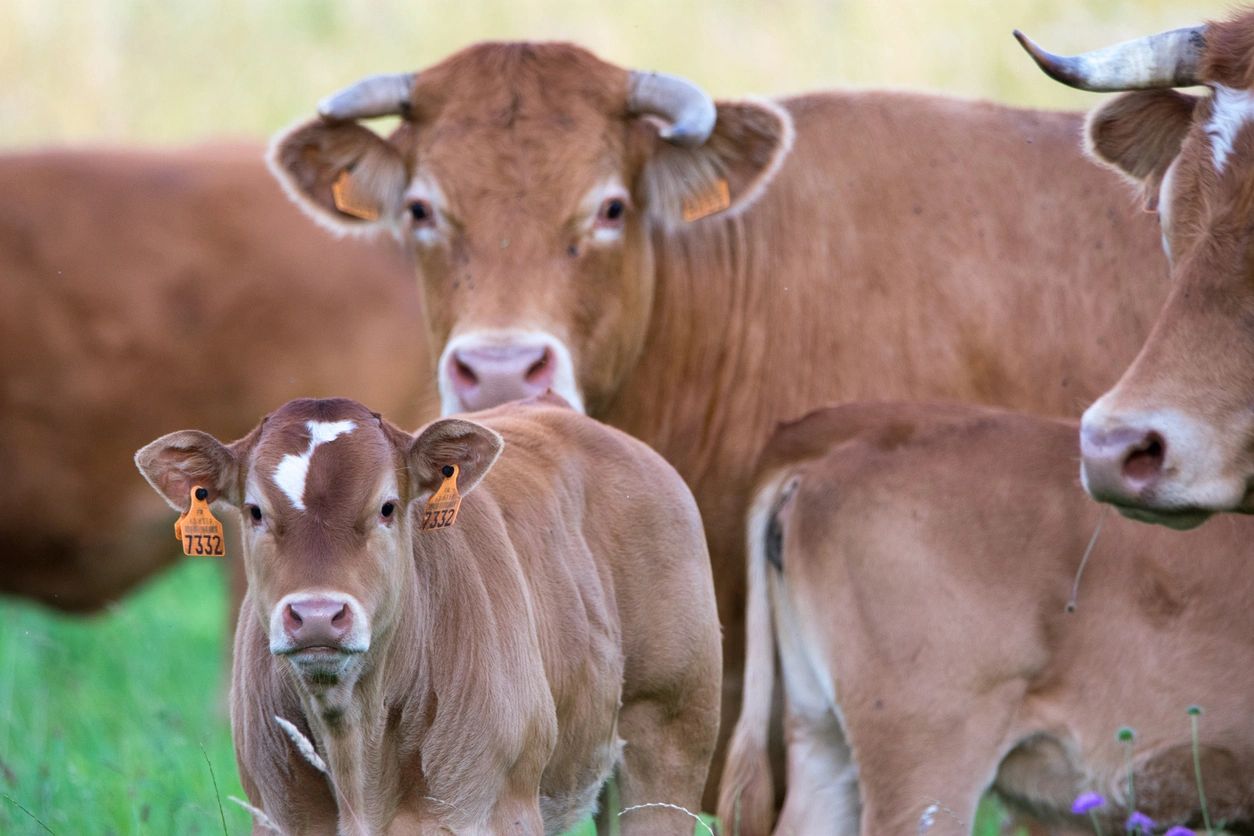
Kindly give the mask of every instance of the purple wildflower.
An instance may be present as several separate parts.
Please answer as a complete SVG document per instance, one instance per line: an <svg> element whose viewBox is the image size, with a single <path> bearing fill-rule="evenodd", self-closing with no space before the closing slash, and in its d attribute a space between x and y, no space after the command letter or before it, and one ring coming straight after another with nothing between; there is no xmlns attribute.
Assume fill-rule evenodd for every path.
<svg viewBox="0 0 1254 836"><path fill-rule="evenodd" d="M1195 832L1188 828L1181 826L1172 826L1163 836L1196 836Z"/></svg>
<svg viewBox="0 0 1254 836"><path fill-rule="evenodd" d="M1135 833L1152 834L1155 824L1151 818L1144 814L1138 811L1133 811L1128 818L1125 826L1128 833Z"/></svg>
<svg viewBox="0 0 1254 836"><path fill-rule="evenodd" d="M1085 792L1076 797L1071 808L1072 813L1079 815L1084 815L1097 808L1102 806L1105 802L1104 797L1096 792Z"/></svg>

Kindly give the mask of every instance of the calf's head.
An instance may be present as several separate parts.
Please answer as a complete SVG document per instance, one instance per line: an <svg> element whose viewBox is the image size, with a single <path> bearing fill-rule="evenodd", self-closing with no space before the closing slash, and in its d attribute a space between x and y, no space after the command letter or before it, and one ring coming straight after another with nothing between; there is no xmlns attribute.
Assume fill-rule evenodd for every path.
<svg viewBox="0 0 1254 836"><path fill-rule="evenodd" d="M240 618L258 618L267 636L271 653L284 659L309 689L354 684L370 649L387 638L397 621L413 570L411 505L425 501L443 481L445 467L458 466L458 489L464 496L477 485L502 450L501 437L485 427L459 419L440 419L411 437L353 401L336 399L291 401L242 439L226 445L206 433L190 430L168 434L138 451L135 461L146 479L175 509L186 512L192 488L205 487L209 501L239 509L251 607Z"/></svg>
<svg viewBox="0 0 1254 836"><path fill-rule="evenodd" d="M570 44L475 45L420 73L370 77L322 101L317 118L277 136L271 151L271 169L295 201L323 224L341 232L389 230L412 251L422 290L429 334L440 353L438 376L444 414L481 408L554 390L581 411L596 413L607 404L643 349L655 289L653 239L707 211L735 212L749 205L764 188L791 144L791 123L785 111L766 103L715 103L694 84L672 76L621 70ZM386 139L359 124L359 119L397 115L401 123Z"/></svg>
<svg viewBox="0 0 1254 836"><path fill-rule="evenodd" d="M1081 428L1082 478L1088 492L1132 517L1184 529L1199 524L1215 511L1254 511L1251 486L1254 475L1254 14L1246 13L1230 21L1165 33L1075 57L1054 56L1018 36L1047 74L1070 85L1092 90L1127 91L1096 109L1087 124L1090 153L1134 182L1147 208L1158 213L1174 283L1168 301L1145 346L1120 381L1085 412ZM1194 96L1172 89L1192 85L1209 86L1210 96Z"/></svg>

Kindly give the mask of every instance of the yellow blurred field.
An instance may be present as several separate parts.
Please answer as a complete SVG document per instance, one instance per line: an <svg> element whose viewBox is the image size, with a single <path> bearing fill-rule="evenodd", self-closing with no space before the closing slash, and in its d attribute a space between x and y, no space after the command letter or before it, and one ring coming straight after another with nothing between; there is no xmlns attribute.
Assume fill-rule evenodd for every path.
<svg viewBox="0 0 1254 836"><path fill-rule="evenodd" d="M1187 4L1178 0L1063 0L1049 4L1024 0L910 0L906 2L638 0L628 3L575 3L568 0L522 0L457 3L385 0L294 0L285 3L238 0L58 0L1 0L0 5L0 147L73 142L183 142L218 136L261 137L311 111L318 97L367 73L420 68L463 46L482 39L571 39L615 62L687 75L717 96L769 95L836 86L916 88L1037 106L1088 108L1097 98L1044 80L1009 36L1016 26L1057 51L1082 50L1148 32L1224 16L1232 4L1215 0Z"/></svg>

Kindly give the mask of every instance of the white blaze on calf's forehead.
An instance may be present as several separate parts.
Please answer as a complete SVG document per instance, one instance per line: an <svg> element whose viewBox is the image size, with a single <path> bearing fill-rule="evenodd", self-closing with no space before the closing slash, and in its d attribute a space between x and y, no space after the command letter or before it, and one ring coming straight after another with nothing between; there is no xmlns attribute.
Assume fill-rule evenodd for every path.
<svg viewBox="0 0 1254 836"><path fill-rule="evenodd" d="M348 420L325 422L311 420L306 422L310 437L309 446L303 454L286 454L276 467L273 476L274 482L290 500L295 508L302 511L306 509L303 499L310 462L314 452L320 444L331 442L339 436L352 432L355 428L355 422Z"/></svg>
<svg viewBox="0 0 1254 836"><path fill-rule="evenodd" d="M1219 85L1215 85L1213 94L1210 117L1204 130L1211 140L1214 164L1217 171L1222 173L1237 137L1243 128L1254 119L1254 94L1245 90L1238 90Z"/></svg>

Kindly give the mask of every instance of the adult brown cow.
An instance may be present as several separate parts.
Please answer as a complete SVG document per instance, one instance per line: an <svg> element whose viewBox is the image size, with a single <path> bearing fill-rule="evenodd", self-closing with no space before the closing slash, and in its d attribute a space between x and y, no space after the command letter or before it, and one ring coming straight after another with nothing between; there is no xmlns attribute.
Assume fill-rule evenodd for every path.
<svg viewBox="0 0 1254 836"><path fill-rule="evenodd" d="M1244 683L1254 662L1254 576L1246 570L1254 520L1181 534L1120 519L1089 500L1074 478L1077 424L966 406L874 402L820 410L780 429L764 452L749 527L749 643L745 702L726 768L719 812L730 833L757 836L772 832L773 808L765 748L777 646L788 718L788 789L776 833L970 834L980 797L990 788L1021 810L1072 833L1093 831L1069 810L1080 792L1097 791L1108 799L1098 814L1105 832L1122 832L1132 804L1164 826L1202 823L1187 709L1201 704L1199 760L1210 818L1236 833L1254 823L1254 689ZM1136 730L1130 759L1116 732L1125 725ZM1092 550L1078 582L1075 612L1068 605L1090 541Z"/></svg>
<svg viewBox="0 0 1254 836"><path fill-rule="evenodd" d="M1038 412L1072 413L1115 378L1139 345L1166 291L1154 224L1135 213L1116 178L1079 166L1080 117L908 94L822 93L781 101L714 102L686 80L623 70L568 44L475 45L416 75L373 77L323 102L319 118L285 132L273 145L273 168L297 201L323 223L348 231L392 230L415 255L446 413L552 387L586 411L646 441L674 464L693 489L706 522L726 639L726 726L736 714L743 629L742 527L753 460L776 422L832 400L888 396L948 398L1007 404ZM355 121L384 114L401 114L400 126L386 140ZM685 221L727 203L722 215Z"/></svg>
<svg viewBox="0 0 1254 836"><path fill-rule="evenodd" d="M1157 208L1164 244L1172 263L1173 290L1147 343L1120 381L1085 412L1082 427L1082 475L1093 497L1114 504L1131 517L1182 528L1195 526L1217 511L1254 512L1254 298L1254 227L1250 223L1254 197L1254 25L1254 9L1225 21L1153 36L1073 58L1056 57L1021 38L1035 59L1051 76L1073 86L1099 91L1132 90L1101 105L1089 120L1088 138L1093 156L1135 181L1148 208ZM1211 88L1210 97L1196 97L1170 88L1201 84Z"/></svg>
<svg viewBox="0 0 1254 836"><path fill-rule="evenodd" d="M242 433L275 404L302 394L349 394L370 400L415 423L435 408L425 341L413 322L422 313L407 270L394 253L337 243L294 210L266 173L260 147L207 147L169 152L59 151L0 155L0 265L0 592L28 596L63 610L89 611L115 599L178 556L167 511L130 469L133 449L171 426L197 424L225 434Z"/></svg>
<svg viewBox="0 0 1254 836"><path fill-rule="evenodd" d="M589 419L553 397L430 424L411 437L352 400L301 400L282 406L242 439L226 446L203 432L183 431L154 440L135 456L143 475L172 506L186 512L194 490L244 512L243 548L249 586L237 632L231 721L241 777L250 799L287 834L558 834L589 814L607 777L617 766L623 810L602 809L607 823L621 811L624 834L692 834L690 810L698 805L718 728L721 663L719 629L702 526L694 500L679 475L640 441ZM461 503L435 527L427 526L426 503L450 493ZM307 764L291 743L315 742Z"/></svg>

